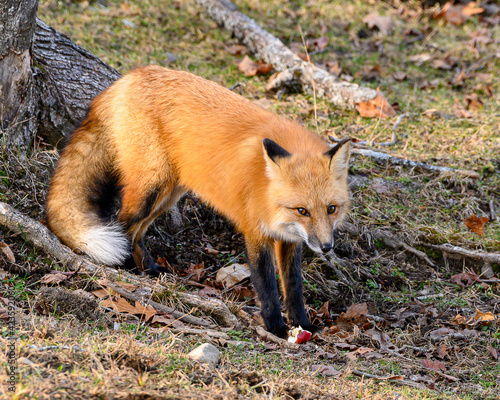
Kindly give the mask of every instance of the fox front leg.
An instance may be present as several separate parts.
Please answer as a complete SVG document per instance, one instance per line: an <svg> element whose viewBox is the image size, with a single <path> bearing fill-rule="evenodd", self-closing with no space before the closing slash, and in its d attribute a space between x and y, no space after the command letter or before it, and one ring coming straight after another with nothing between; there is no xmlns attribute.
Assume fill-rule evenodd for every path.
<svg viewBox="0 0 500 400"><path fill-rule="evenodd" d="M267 331L282 338L287 338L289 329L281 315L278 288L275 273L274 260L272 248L270 244L259 245L251 242L247 238L246 242L247 254L251 270L251 280L257 292L261 305L261 315L264 321Z"/></svg>
<svg viewBox="0 0 500 400"><path fill-rule="evenodd" d="M302 258L302 248L301 244L284 242L276 242L275 247L277 262L279 270L284 300L288 318L288 322L295 327L300 326L304 329L313 333L320 330L321 327L311 324L307 316L304 305L303 296L303 289L301 268Z"/></svg>

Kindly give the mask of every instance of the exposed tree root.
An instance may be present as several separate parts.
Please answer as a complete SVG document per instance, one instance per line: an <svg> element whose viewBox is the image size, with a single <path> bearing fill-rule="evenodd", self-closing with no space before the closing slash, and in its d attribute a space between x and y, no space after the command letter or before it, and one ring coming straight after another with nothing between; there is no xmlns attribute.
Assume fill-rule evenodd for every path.
<svg viewBox="0 0 500 400"><path fill-rule="evenodd" d="M485 264L491 265L496 264L500 265L500 253L487 253L482 251L476 250L471 250L449 244L436 245L424 242L420 242L419 245L427 247L432 249L437 250L450 256L456 258L462 257L471 259L481 261Z"/></svg>
<svg viewBox="0 0 500 400"><path fill-rule="evenodd" d="M401 165L413 168L419 168L431 172L454 174L473 179L480 179L481 175L474 171L464 170L447 167L431 165L399 157L392 156L388 154L367 149L353 148L352 153L371 158L380 163L387 163L395 165Z"/></svg>
<svg viewBox="0 0 500 400"><path fill-rule="evenodd" d="M85 258L74 253L67 247L61 244L58 238L43 225L39 222L21 213L6 203L0 202L0 225L4 226L16 234L21 234L25 239L51 256L60 263L70 269L114 280L121 280L126 279L134 284L152 287L155 291L167 289L158 283L154 282L147 276L138 276L125 271L103 266L96 265ZM211 315L222 325L231 326L237 325L238 321L223 302L215 299L203 299L195 295L184 293L176 293L176 297L181 301L195 306ZM147 302L154 307L171 314L185 322L197 325L207 326L212 324L200 318L185 314L150 300L142 299L117 285L110 284L111 288L123 296L134 300Z"/></svg>
<svg viewBox="0 0 500 400"><path fill-rule="evenodd" d="M229 0L195 0L200 5L210 17L243 43L251 52L261 59L270 64L284 76L279 78L281 82L292 80L300 81L304 85L313 88L319 97L324 97L333 104L341 107L354 108L356 104L374 99L377 91L350 83L342 81L320 68L309 62L304 61L294 53L278 39L258 25L255 21L244 14Z"/></svg>

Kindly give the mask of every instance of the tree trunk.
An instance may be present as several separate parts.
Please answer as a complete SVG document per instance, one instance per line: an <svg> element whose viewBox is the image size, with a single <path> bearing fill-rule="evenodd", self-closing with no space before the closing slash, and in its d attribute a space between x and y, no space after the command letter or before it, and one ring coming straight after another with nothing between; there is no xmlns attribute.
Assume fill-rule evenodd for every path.
<svg viewBox="0 0 500 400"><path fill-rule="evenodd" d="M69 136L84 116L91 100L121 76L118 72L89 52L78 46L67 37L36 18L38 0L1 0L0 5L0 133L1 145L22 149L21 154L29 150L37 134L53 145L63 144L61 139Z"/></svg>
<svg viewBox="0 0 500 400"><path fill-rule="evenodd" d="M39 135L53 144L57 143L64 137L68 137L85 115L91 100L121 76L117 71L91 53L72 42L69 38L37 19L33 47L33 72L35 77L34 81L37 93L41 94L39 104Z"/></svg>
<svg viewBox="0 0 500 400"><path fill-rule="evenodd" d="M37 122L36 114L37 106L36 93L33 87L33 77L31 71L31 44L34 33L38 0L1 0L0 5L0 128L3 135L3 145L25 148L29 147L37 130Z"/></svg>

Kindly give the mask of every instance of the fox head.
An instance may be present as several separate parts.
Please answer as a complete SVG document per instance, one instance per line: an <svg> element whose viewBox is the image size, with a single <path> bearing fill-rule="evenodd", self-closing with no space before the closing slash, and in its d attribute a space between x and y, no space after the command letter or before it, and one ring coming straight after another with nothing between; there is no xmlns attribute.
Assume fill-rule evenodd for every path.
<svg viewBox="0 0 500 400"><path fill-rule="evenodd" d="M348 210L350 197L347 183L348 165L350 154L350 139L346 139L327 151L316 154L306 153L290 153L271 139L264 139L263 143L266 166L266 174L270 180L268 196L273 208L269 229L271 236L279 240L298 242L304 241L313 251L320 254L329 252L333 246L333 233L336 226L345 217Z"/></svg>

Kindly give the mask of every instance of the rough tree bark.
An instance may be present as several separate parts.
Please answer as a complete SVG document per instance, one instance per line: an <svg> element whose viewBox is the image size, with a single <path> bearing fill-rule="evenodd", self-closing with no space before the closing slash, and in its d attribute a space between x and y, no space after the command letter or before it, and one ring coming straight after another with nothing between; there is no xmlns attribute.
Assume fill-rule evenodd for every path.
<svg viewBox="0 0 500 400"><path fill-rule="evenodd" d="M56 144L69 135L83 117L91 100L121 75L117 71L90 53L74 43L67 37L36 18L38 0L1 0L0 5L0 129L4 145L17 147L28 150L37 134L51 143Z"/></svg>
<svg viewBox="0 0 500 400"><path fill-rule="evenodd" d="M298 78L302 84L314 89L319 97L324 97L336 106L350 108L354 108L356 104L374 99L377 91L350 83L341 81L324 70L309 62L304 61L295 54L278 39L258 25L255 21L239 11L237 7L228 0L195 0L215 22L222 26L245 45L251 52L264 61L273 65L274 69L285 74L290 78Z"/></svg>
<svg viewBox="0 0 500 400"><path fill-rule="evenodd" d="M0 126L1 131L5 132L4 141L6 145L25 147L32 142L33 133L37 131L37 120L34 116L36 111L36 94L32 84L33 79L31 69L31 44L34 33L38 0L1 0L0 5Z"/></svg>

